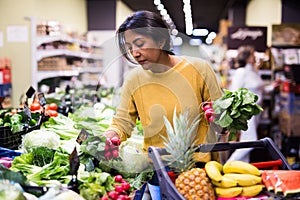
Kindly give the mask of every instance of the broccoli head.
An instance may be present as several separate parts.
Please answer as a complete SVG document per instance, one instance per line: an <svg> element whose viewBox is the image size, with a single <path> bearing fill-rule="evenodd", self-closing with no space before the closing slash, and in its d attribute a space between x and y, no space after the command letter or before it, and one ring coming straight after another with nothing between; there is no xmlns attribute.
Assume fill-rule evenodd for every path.
<svg viewBox="0 0 300 200"><path fill-rule="evenodd" d="M54 150L47 147L41 146L39 147L34 147L31 152L32 152L33 156L33 164L37 166L43 167L44 165L48 164L53 161L54 154Z"/></svg>

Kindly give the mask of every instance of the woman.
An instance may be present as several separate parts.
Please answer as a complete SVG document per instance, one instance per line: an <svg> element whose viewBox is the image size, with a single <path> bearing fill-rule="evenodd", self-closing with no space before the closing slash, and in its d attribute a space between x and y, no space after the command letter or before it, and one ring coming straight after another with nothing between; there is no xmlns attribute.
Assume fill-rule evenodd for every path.
<svg viewBox="0 0 300 200"><path fill-rule="evenodd" d="M194 58L186 56L175 56L171 51L171 41L168 27L161 17L149 11L138 11L129 16L117 31L117 35L119 47L126 59L141 66L131 70L122 87L121 101L118 107L117 112L110 127L105 134L109 138L116 136L125 141L130 136L132 131L136 124L136 119L139 118L143 126L144 138L144 146L145 152L150 145L163 147L162 135L166 136L163 119L164 114L171 122L175 106L178 113L186 109L190 110L191 117L196 116L201 110L201 102L212 101L220 97L222 93L214 73L210 65L205 61L199 58ZM198 132L199 137L203 143L209 125L205 120L201 120Z"/></svg>
<svg viewBox="0 0 300 200"><path fill-rule="evenodd" d="M262 99L264 82L258 73L255 63L256 61L255 55L255 51L254 47L250 46L241 46L238 50L238 54L236 60L239 67L233 74L231 81L230 90L236 90L239 88L246 88L248 89L259 97L257 102L261 107L262 103ZM250 141L257 140L257 130L258 122L260 115L254 115L248 122L248 131L241 131L240 137L240 141ZM250 153L253 148L247 148L243 149L239 149L235 150L229 158L228 161L233 160L239 160L247 162L251 161L250 160Z"/></svg>
<svg viewBox="0 0 300 200"><path fill-rule="evenodd" d="M207 62L199 58L194 58L186 56L176 56L171 51L171 40L168 27L162 18L157 14L147 11L137 11L127 18L117 31L117 36L119 47L125 58L129 61L140 65L129 72L123 84L120 99L116 114L113 118L111 126L105 133L106 137L111 138L115 136L120 138L123 141L130 137L133 129L136 125L136 119L139 118L143 127L144 139L144 149L147 153L148 146L153 146L164 147L162 136L167 136L165 130L163 116L165 115L171 122L175 107L178 114L188 108L191 119L201 112L201 102L212 101L220 97L222 93L212 68ZM208 122L203 118L200 122L198 128L198 136L200 143L205 143L208 129ZM210 160L210 154L198 154L198 160L204 162Z"/></svg>

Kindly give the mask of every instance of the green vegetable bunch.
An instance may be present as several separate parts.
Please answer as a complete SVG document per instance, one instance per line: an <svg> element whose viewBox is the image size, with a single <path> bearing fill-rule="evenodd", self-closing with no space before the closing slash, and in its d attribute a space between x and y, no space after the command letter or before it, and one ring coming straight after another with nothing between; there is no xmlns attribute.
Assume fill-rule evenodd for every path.
<svg viewBox="0 0 300 200"><path fill-rule="evenodd" d="M213 102L212 109L213 107L215 117L213 123L217 124L226 129L232 133L235 133L240 130L244 130L244 131L248 129L248 121L252 116L260 114L264 109L257 104L258 96L245 88L241 88L235 91L224 90L224 95L220 98Z"/></svg>
<svg viewBox="0 0 300 200"><path fill-rule="evenodd" d="M41 147L35 147L32 149L33 159L33 164L37 166L42 167L47 164L48 164L53 161L54 155L54 150L44 146L39 146Z"/></svg>

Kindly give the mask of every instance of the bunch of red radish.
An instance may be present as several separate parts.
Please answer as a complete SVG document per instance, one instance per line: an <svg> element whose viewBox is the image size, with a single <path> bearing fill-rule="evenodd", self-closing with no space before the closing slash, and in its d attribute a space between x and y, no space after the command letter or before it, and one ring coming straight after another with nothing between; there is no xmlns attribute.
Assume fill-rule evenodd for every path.
<svg viewBox="0 0 300 200"><path fill-rule="evenodd" d="M121 142L119 138L118 137L114 137L112 138L107 138L106 140L104 156L107 160L109 160L113 158L118 158L119 156L119 146Z"/></svg>
<svg viewBox="0 0 300 200"><path fill-rule="evenodd" d="M100 199L103 200L130 200L131 198L129 197L130 191L129 191L131 187L129 183L124 179L123 179L122 175L117 175L114 177L115 185L115 190L107 192L107 196L104 196Z"/></svg>
<svg viewBox="0 0 300 200"><path fill-rule="evenodd" d="M209 122L213 122L215 117L214 115L214 111L212 107L212 102L206 102L202 103L202 108L204 112L206 120Z"/></svg>

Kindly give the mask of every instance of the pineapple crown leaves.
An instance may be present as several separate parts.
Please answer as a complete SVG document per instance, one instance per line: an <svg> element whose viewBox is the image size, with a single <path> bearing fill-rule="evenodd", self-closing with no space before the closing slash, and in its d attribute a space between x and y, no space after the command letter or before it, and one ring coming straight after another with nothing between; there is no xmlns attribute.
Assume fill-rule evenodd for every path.
<svg viewBox="0 0 300 200"><path fill-rule="evenodd" d="M169 120L164 115L164 122L166 127L167 137L161 136L163 138L166 151L170 154L162 157L175 172L181 172L186 170L192 167L195 163L193 159L193 154L197 148L196 144L198 143L196 138L197 134L196 128L198 127L200 119L200 113L191 121L189 119L189 114L187 110L185 112L181 113L177 116L176 113L176 107L173 114L173 127Z"/></svg>

